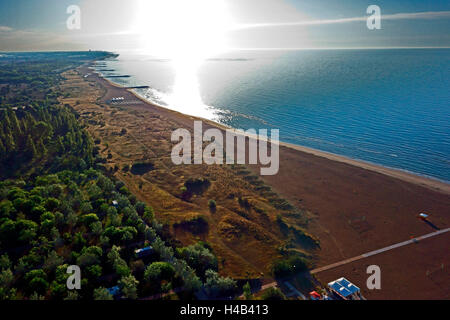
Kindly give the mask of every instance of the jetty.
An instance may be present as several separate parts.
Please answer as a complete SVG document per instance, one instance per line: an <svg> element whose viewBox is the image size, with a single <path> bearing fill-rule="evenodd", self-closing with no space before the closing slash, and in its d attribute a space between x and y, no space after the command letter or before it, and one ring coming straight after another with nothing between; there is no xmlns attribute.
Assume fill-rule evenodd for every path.
<svg viewBox="0 0 450 320"><path fill-rule="evenodd" d="M126 89L148 89L151 87L149 86L133 86L129 87L126 87Z"/></svg>
<svg viewBox="0 0 450 320"><path fill-rule="evenodd" d="M129 78L132 76L128 75L106 75L103 77L108 78Z"/></svg>

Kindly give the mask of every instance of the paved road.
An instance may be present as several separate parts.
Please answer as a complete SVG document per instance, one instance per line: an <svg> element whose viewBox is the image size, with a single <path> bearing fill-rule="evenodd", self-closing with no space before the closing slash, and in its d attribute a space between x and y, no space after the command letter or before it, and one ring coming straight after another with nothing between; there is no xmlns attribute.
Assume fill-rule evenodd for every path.
<svg viewBox="0 0 450 320"><path fill-rule="evenodd" d="M316 274L328 270L350 263L359 260L372 256L376 255L395 249L401 247L432 237L445 233L450 231L450 227L446 229L444 229L418 237L414 238L410 240L399 243L383 248L366 253L352 258L348 259L332 264L312 270L311 270L310 274Z"/></svg>

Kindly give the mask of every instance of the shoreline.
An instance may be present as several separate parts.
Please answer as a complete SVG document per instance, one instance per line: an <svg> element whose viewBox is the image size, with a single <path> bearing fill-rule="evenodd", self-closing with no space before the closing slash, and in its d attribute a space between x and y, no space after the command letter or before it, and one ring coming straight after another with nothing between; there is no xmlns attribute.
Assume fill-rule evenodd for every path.
<svg viewBox="0 0 450 320"><path fill-rule="evenodd" d="M309 248L306 242L298 245L310 254L315 268L319 268L419 236L450 227L449 205L450 197L448 185L428 178L299 146L280 143L280 171L274 176L259 176L260 165L247 165L247 177L258 176L269 189L266 193L253 193L257 188L250 181L243 194L261 205L272 202L274 195L288 202L293 207L294 213L283 215L284 219L320 241L320 248ZM95 113L98 119L106 119L112 126L107 133L101 126L93 126L92 130L100 137L105 137L124 153L119 163L129 163L126 152L134 150L136 159L141 159L144 148L150 155L158 158L162 165L170 159L171 145L170 140L171 132L177 128L193 129L193 120L203 121L204 130L212 128L227 130L226 126L198 117L186 115L151 102L128 89L100 77L95 72L87 82L94 82L100 89L91 104L80 105L78 109ZM271 211L270 224L263 216L252 210L248 220L235 211L235 203L226 197L226 192L232 191L234 181L241 181L242 177L238 171L219 166L211 169L225 176L214 176L216 189L211 190L204 200L216 198L224 209L213 214L204 212L213 223L204 239L211 241L228 263L222 267L227 273L241 276L243 270L247 268L259 274L270 266L266 264L274 255L274 247L255 237L261 234L271 237L276 241L284 240L275 224L275 216L279 210ZM430 266L418 263L429 259L441 263L448 241L448 236L388 253L377 255L373 263L382 267L385 271L386 285L379 297L388 297L394 291L401 297L411 297L410 290L400 289L404 283L414 283L414 287L427 294L440 289L431 284L425 274ZM199 203L200 207L193 210L186 202L180 202L181 211L171 211L161 203L160 194L155 192L153 184L164 189L168 181L173 179L161 172L148 176L150 185L142 190L138 189L136 175L122 176L129 187L139 193L143 200L156 205L162 218L174 221L191 212L200 212L207 207L207 202ZM317 274L319 281L326 282L343 276L352 279L359 279L355 269L361 265L355 262L346 266ZM241 231L242 238L229 239L222 231L223 225L238 228L242 224L255 223L259 231ZM203 166L181 167L174 171L182 180L186 177L203 177L209 174ZM130 102L118 106L119 118L113 114L113 106L107 104L112 98L122 96ZM415 253L420 261L413 263L412 274L405 276L404 269L398 260L412 261ZM130 133L125 140L116 141L113 134L126 126ZM192 241L187 234L177 232L180 241ZM420 212L429 213L429 222L417 218ZM81 76L92 71L82 67L78 71ZM373 292L367 292L367 298L378 297ZM173 190L178 190L174 184L168 195L174 197ZM397 268L389 268L393 263Z"/></svg>
<svg viewBox="0 0 450 320"><path fill-rule="evenodd" d="M286 142L279 141L280 147L283 147L338 162L343 163L367 170L381 174L421 186L446 194L450 194L450 184L440 179L408 171L403 169L387 167L379 164L368 162L364 160L351 158L346 156L332 153ZM183 117L191 118L200 120L212 126L225 130L233 130L239 132L239 129L233 128L206 118L186 114L158 104L143 97L131 89L128 89L103 77L95 70L98 77L114 87L127 91L146 104L155 107L160 108ZM93 67L91 64L87 67Z"/></svg>

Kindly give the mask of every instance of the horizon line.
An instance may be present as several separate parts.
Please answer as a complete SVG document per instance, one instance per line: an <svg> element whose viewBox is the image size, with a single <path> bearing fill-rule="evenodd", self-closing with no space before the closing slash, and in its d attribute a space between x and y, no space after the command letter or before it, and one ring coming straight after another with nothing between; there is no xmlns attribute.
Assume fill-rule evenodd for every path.
<svg viewBox="0 0 450 320"><path fill-rule="evenodd" d="M397 46L395 47L308 47L304 48L302 47L290 48L288 47L284 48L280 47L272 48L230 48L223 51L222 53L233 51L282 51L280 50L289 51L314 50L378 50L401 49L450 49L450 46ZM133 52L140 51L137 49L132 50L122 49L117 50L99 49L90 49L68 50L61 50L57 49L51 50L41 50L38 49L34 50L27 50L19 51L15 50L7 51L0 51L0 54L25 53L56 53L65 52L69 53L74 52L107 52L112 53L129 52Z"/></svg>

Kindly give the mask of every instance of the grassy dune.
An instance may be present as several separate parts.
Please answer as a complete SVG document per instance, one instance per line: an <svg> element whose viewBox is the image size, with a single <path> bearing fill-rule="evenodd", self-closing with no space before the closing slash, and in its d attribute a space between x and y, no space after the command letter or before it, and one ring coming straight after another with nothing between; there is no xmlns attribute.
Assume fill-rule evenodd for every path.
<svg viewBox="0 0 450 320"><path fill-rule="evenodd" d="M168 230L185 246L200 240L208 242L218 257L220 273L237 278L252 278L269 277L272 264L284 256L294 254L310 258L318 246L318 241L303 231L308 222L308 212L296 209L275 193L247 168L241 165L185 165L177 166L172 163L170 156L172 145L170 138L172 131L180 127L176 119L157 113L143 105L129 106L113 106L102 102L110 89L101 82L93 78L83 79L77 71L69 71L63 74L65 79L60 88L69 95L61 99L61 103L71 105L79 114L81 119L96 142L99 152L108 160L104 165L134 193L139 199L152 205L159 221L163 222ZM201 179L208 182L199 190L190 190L188 180ZM207 203L212 199L217 203L213 210ZM124 90L122 94L130 94Z"/></svg>

